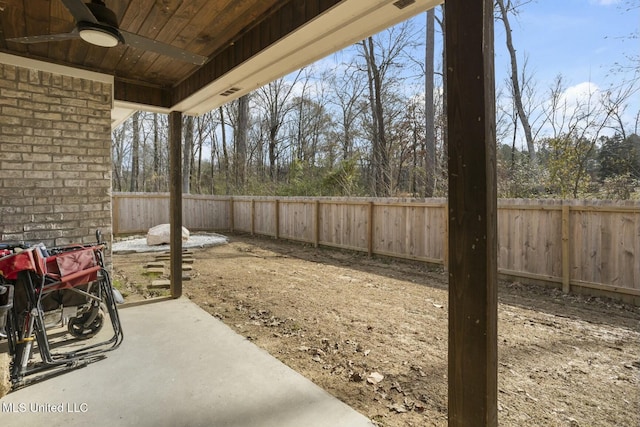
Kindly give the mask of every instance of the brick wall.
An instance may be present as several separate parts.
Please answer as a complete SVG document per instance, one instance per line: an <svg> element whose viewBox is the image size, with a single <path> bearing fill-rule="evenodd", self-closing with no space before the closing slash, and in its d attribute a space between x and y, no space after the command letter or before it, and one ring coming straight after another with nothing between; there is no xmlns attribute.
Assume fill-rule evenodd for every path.
<svg viewBox="0 0 640 427"><path fill-rule="evenodd" d="M33 243L44 242L47 246L62 245L77 242L93 242L95 229L100 228L109 240L111 235L111 130L112 84L0 63L0 241L25 241Z"/></svg>

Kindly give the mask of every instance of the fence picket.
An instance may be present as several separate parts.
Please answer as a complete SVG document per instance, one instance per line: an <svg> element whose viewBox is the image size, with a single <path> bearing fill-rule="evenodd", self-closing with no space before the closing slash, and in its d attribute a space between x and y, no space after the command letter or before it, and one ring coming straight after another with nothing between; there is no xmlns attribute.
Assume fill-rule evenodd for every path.
<svg viewBox="0 0 640 427"><path fill-rule="evenodd" d="M361 251L367 253L411 259L446 265L448 236L447 204L445 199L418 200L361 198L312 198L298 197L284 198L237 196L232 197L183 195L183 220L186 227L196 231L236 231L278 237L322 245ZM552 283L567 292L576 286L625 295L640 302L640 202L611 202L540 200L500 200L498 204L498 270L506 276ZM113 197L113 231L119 234L143 233L149 228L160 223L168 222L169 196L163 193L115 193Z"/></svg>

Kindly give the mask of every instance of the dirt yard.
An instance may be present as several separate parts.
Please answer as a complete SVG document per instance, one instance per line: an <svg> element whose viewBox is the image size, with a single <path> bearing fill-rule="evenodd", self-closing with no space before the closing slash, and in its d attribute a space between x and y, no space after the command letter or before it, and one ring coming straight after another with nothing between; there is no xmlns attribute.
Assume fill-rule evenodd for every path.
<svg viewBox="0 0 640 427"><path fill-rule="evenodd" d="M447 302L446 278L440 270L418 263L369 258L365 255L267 239L232 236L228 245L195 250L192 279L183 283L184 295L265 350L383 427L447 425ZM501 282L499 290L499 424L505 426L640 426L640 309L607 300L563 295L558 290ZM142 264L153 259L153 254L114 255L115 277L129 300L141 299L151 278L143 275Z"/></svg>

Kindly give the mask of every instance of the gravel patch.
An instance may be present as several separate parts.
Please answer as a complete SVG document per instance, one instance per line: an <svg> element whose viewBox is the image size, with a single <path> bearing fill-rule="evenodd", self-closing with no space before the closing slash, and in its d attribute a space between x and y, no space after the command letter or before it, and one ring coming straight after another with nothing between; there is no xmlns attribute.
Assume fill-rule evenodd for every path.
<svg viewBox="0 0 640 427"><path fill-rule="evenodd" d="M154 252L167 251L171 248L168 244L164 245L150 246L146 245L146 237L135 236L127 239L114 242L111 249L113 254L122 254L138 252ZM200 248L228 244L228 237L214 233L200 233L198 234L192 234L188 240L182 244L182 248Z"/></svg>

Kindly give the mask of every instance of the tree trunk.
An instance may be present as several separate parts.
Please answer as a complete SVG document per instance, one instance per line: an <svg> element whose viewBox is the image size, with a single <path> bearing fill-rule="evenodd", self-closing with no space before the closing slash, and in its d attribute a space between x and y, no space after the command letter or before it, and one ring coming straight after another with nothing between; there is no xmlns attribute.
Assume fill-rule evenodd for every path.
<svg viewBox="0 0 640 427"><path fill-rule="evenodd" d="M277 163L276 165L277 157L276 149L277 145L277 140L276 140L278 128L277 126L271 126L269 129L268 152L269 168L269 174L271 179L274 183L277 182Z"/></svg>
<svg viewBox="0 0 640 427"><path fill-rule="evenodd" d="M130 192L134 192L138 191L139 162L140 129L139 120L140 112L135 112L132 118L133 133L132 138L132 160L131 169Z"/></svg>
<svg viewBox="0 0 640 427"><path fill-rule="evenodd" d="M203 133L204 121L207 116L200 117L197 119L198 127L198 151L197 149L198 156L196 176L196 180L197 192L201 194L201 185L202 175L201 170L204 138Z"/></svg>
<svg viewBox="0 0 640 427"><path fill-rule="evenodd" d="M183 157L182 186L182 190L183 194L189 194L190 190L191 161L193 142L193 116L187 116L184 121L185 130L184 134Z"/></svg>
<svg viewBox="0 0 640 427"><path fill-rule="evenodd" d="M160 170L161 154L159 132L158 117L158 113L153 113L153 190L156 192L160 191L160 177L161 175Z"/></svg>
<svg viewBox="0 0 640 427"><path fill-rule="evenodd" d="M374 178L374 191L376 196L388 196L390 191L390 179L389 160L387 148L382 100L381 75L376 62L373 38L368 37L364 49L369 78L371 109L372 107L373 131L373 166L372 175Z"/></svg>
<svg viewBox="0 0 640 427"><path fill-rule="evenodd" d="M518 74L518 69L516 51L513 44L512 35L508 14L508 9L505 5L504 0L495 0L500 10L500 18L504 24L506 36L506 42L510 57L511 65L511 76L513 95L514 101L521 124L523 128L529 154L529 158L532 166L537 168L537 158L529 119L524 110L521 91ZM512 5L509 0L507 6Z"/></svg>
<svg viewBox="0 0 640 427"><path fill-rule="evenodd" d="M234 134L235 138L235 159L234 163L235 169L235 183L237 188L243 190L246 180L246 173L245 169L247 153L247 137L249 126L249 97L246 95L238 99L238 111L237 128Z"/></svg>
<svg viewBox="0 0 640 427"><path fill-rule="evenodd" d="M226 194L230 194L230 165L227 147L226 129L224 121L224 115L223 106L219 107L219 111L221 123L221 143L223 154L223 165L225 180L225 189Z"/></svg>
<svg viewBox="0 0 640 427"><path fill-rule="evenodd" d="M377 116L375 113L375 102L373 78L367 46L363 40L362 42L362 46L367 65L368 86L369 98L369 103L371 110L372 125L371 130L372 148L369 175L371 190L374 196L378 196L377 190L379 186L378 179L379 159L377 153L379 150L379 144L377 120Z"/></svg>
<svg viewBox="0 0 640 427"><path fill-rule="evenodd" d="M113 132L112 154L113 174L113 184L115 191L122 191L123 186L122 177L123 154L124 150L124 136L126 132L126 125L123 125L122 128Z"/></svg>
<svg viewBox="0 0 640 427"><path fill-rule="evenodd" d="M426 12L426 41L425 64L425 116L426 120L425 135L425 182L424 197L433 197L435 181L435 118L434 94L435 58L435 10L432 8Z"/></svg>
<svg viewBox="0 0 640 427"><path fill-rule="evenodd" d="M441 15L441 20L438 21L440 25L442 34L442 64L441 68L442 80L442 122L446 124L448 119L447 115L448 107L448 103L447 99L448 89L447 64L446 53L446 18L445 5L440 5ZM442 126L442 143L441 154L439 158L441 166L440 169L442 173L441 180L444 184L448 184L447 170L448 166L448 126Z"/></svg>

